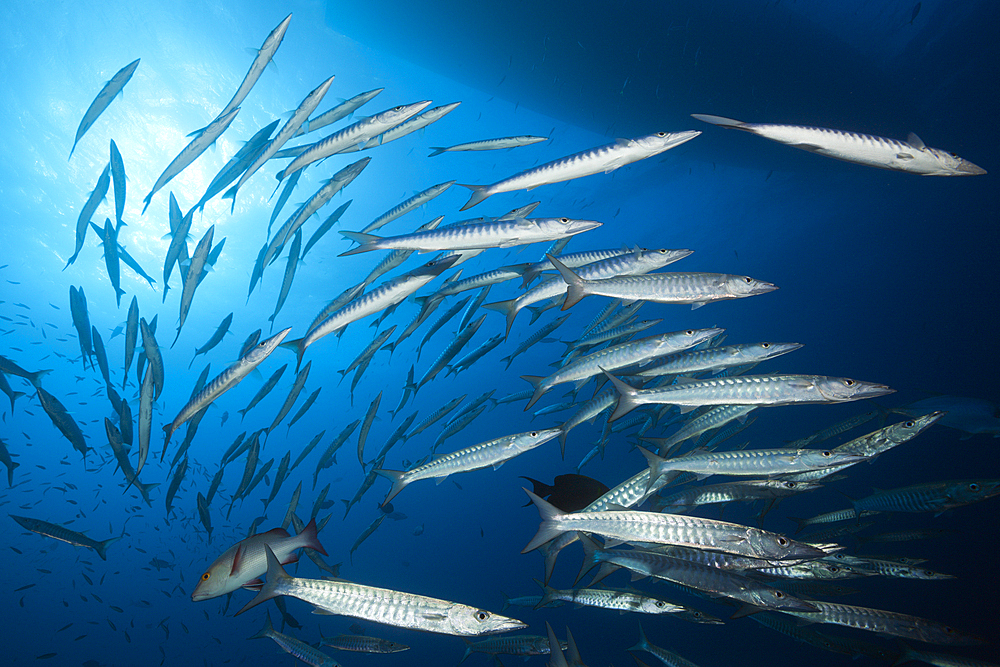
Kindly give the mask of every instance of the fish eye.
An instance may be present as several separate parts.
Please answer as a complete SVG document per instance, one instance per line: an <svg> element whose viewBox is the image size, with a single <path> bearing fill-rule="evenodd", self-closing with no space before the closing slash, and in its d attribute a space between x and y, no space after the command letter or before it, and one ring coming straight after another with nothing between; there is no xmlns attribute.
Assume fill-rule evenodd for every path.
<svg viewBox="0 0 1000 667"><path fill-rule="evenodd" d="M779 536L776 540L776 541L778 545L783 547L788 545L789 541L786 537L783 536Z"/></svg>
<svg viewBox="0 0 1000 667"><path fill-rule="evenodd" d="M844 379L844 384L849 387L853 386L857 383L854 380L850 379L846 379L845 381Z"/></svg>
<svg viewBox="0 0 1000 667"><path fill-rule="evenodd" d="M206 572L201 576L201 581L206 581L211 577L211 573L210 572Z"/></svg>
<svg viewBox="0 0 1000 667"><path fill-rule="evenodd" d="M744 276L744 280L747 284L751 284L753 279L748 276Z"/></svg>
<svg viewBox="0 0 1000 667"><path fill-rule="evenodd" d="M980 488L979 484L975 483L970 483L969 486L969 490L973 492L977 492L981 489Z"/></svg>
<svg viewBox="0 0 1000 667"><path fill-rule="evenodd" d="M476 614L476 619L480 621L484 621L490 618L491 614L487 611L479 610Z"/></svg>
<svg viewBox="0 0 1000 667"><path fill-rule="evenodd" d="M686 330L685 333L686 335L690 336L695 334L695 332L696 331L688 329L690 330Z"/></svg>
<svg viewBox="0 0 1000 667"><path fill-rule="evenodd" d="M915 422L911 420L904 423L904 427L911 428L914 426L915 426Z"/></svg>
<svg viewBox="0 0 1000 667"><path fill-rule="evenodd" d="M836 573L841 571L841 568L835 565L831 565L826 568L830 573Z"/></svg>
<svg viewBox="0 0 1000 667"><path fill-rule="evenodd" d="M761 344L761 346L762 348L767 349L770 347L770 343L765 342Z"/></svg>
<svg viewBox="0 0 1000 667"><path fill-rule="evenodd" d="M821 452L821 456L829 458L831 455L832 457L832 452L828 450L825 450Z"/></svg>
<svg viewBox="0 0 1000 667"><path fill-rule="evenodd" d="M537 431L533 431L529 433L530 438L531 437L535 437L539 434L538 433Z"/></svg>
<svg viewBox="0 0 1000 667"><path fill-rule="evenodd" d="M783 599L784 597L784 593L780 591L776 590L774 593L775 598L779 599Z"/></svg>
<svg viewBox="0 0 1000 667"><path fill-rule="evenodd" d="M402 106L398 106L394 108L393 111L401 111L405 108Z"/></svg>
<svg viewBox="0 0 1000 667"><path fill-rule="evenodd" d="M797 483L793 481L785 481L783 485L784 487L789 489L793 489L796 487Z"/></svg>
<svg viewBox="0 0 1000 667"><path fill-rule="evenodd" d="M658 137L662 137L661 138L666 136L666 133L664 132L658 132L657 135Z"/></svg>
<svg viewBox="0 0 1000 667"><path fill-rule="evenodd" d="M560 218L560 222L565 223L563 224L570 222L570 220L569 219L564 217L565 218Z"/></svg>
<svg viewBox="0 0 1000 667"><path fill-rule="evenodd" d="M663 255L667 254L667 250L665 249L659 249L658 252L662 255Z"/></svg>

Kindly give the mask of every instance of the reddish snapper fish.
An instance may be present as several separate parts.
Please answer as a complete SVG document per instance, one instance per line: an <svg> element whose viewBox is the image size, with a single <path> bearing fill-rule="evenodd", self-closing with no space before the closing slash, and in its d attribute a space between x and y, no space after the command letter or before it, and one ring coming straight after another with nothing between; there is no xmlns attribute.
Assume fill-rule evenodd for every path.
<svg viewBox="0 0 1000 667"><path fill-rule="evenodd" d="M264 533L258 533L239 542L228 549L201 575L199 582L191 596L193 601L201 601L224 595L243 587L252 587L267 570L265 546L269 546L283 566L298 561L297 550L304 547L313 549L324 555L328 555L318 540L316 523L314 518L303 530L293 537L284 528L276 528Z"/></svg>

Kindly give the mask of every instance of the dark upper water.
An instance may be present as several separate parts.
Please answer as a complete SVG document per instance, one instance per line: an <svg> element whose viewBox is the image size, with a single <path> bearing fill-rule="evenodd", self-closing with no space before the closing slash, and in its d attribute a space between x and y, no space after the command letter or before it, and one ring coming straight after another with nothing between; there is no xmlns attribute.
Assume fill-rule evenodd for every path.
<svg viewBox="0 0 1000 667"><path fill-rule="evenodd" d="M537 200L537 215L594 219L604 225L570 242L568 251L638 245L695 250L676 270L741 273L777 284L776 293L701 307L647 304L640 317L664 319L653 333L720 325L731 342L796 341L805 347L757 370L844 376L887 384L897 391L877 402L891 408L941 394L997 402L996 296L998 100L997 3L899 0L886 2L466 3L73 3L22 4L8 9L0 28L0 130L6 158L0 162L0 353L29 370L52 369L41 384L63 403L93 449L84 462L46 417L29 383L8 375L13 390L28 394L3 408L0 435L17 466L0 502L6 512L50 521L99 539L125 534L102 561L96 553L28 533L6 518L4 664L293 664L272 642L244 641L262 627L265 606L233 619L251 592L194 604L189 596L206 565L248 533L275 481L274 471L226 517L246 457L229 464L210 510L214 531L209 543L196 507L235 437L270 425L293 385L293 367L241 424L238 412L292 354L281 349L208 410L188 451L188 471L167 514L164 500L183 426L160 464L161 428L178 414L207 362L212 378L237 359L242 341L258 327L268 332L287 260L284 252L247 300L247 287L277 196L270 162L241 189L234 209L217 197L192 218L189 253L212 225L226 246L195 294L186 322L173 348L181 290L176 268L162 301L170 191L186 213L242 142L275 118L285 120L312 88L337 75L319 112L366 89L386 89L354 117L421 100L462 105L424 130L358 155L336 156L306 171L275 224L279 225L334 172L365 155L373 159L362 174L304 227L305 241L335 207L353 200L337 226L302 261L275 326L298 338L327 301L365 277L384 253L336 257L351 246L336 230L357 230L416 192L443 181L483 184L619 137L697 129L704 134L679 148L615 172L493 197L468 213L495 216ZM565 461L552 442L501 467L413 485L392 501L398 520L388 519L349 557L354 541L376 517L388 483L380 478L344 519L341 500L353 497L366 474L356 460L357 432L311 486L319 453L382 392L382 403L367 442L368 459L413 408L421 419L455 396L504 395L528 388L519 375L547 375L563 346L542 342L505 369L500 359L556 313L550 310L533 326L520 314L508 340L465 373L434 379L393 419L410 364L420 377L458 331L455 317L416 354L424 327L392 353L379 352L352 394L339 374L376 335L368 318L308 349L311 371L297 404L261 447L260 462L293 456L324 429L319 447L285 480L259 529L279 526L296 483L303 482L298 514L305 516L329 484L320 540L345 579L501 610L502 595L536 594L542 557L519 552L537 529L537 512L524 504L519 474L546 480L574 470L600 436L600 426L581 426L570 434ZM930 527L955 530L934 540L862 546L844 537L848 551L924 557L929 568L957 576L947 581L867 579L844 602L927 617L984 637L996 637L996 500L944 513L893 516L866 532ZM69 286L85 290L90 321L106 343L112 384L138 415L135 361L123 389L124 336L113 336L135 295L143 318L158 317L166 386L153 412L153 451L141 478L155 487L150 508L124 484L105 437L104 418L117 420L98 369L84 366L70 315ZM817 492L785 501L763 521L770 531L794 531L788 518L847 507L847 496L934 480L1000 476L992 437L935 426L919 438ZM840 162L697 122L689 113L850 130L901 139L912 131L932 146L954 152L991 172L974 178L927 178ZM849 658L797 643L745 619L698 627L669 617L642 617L649 640L700 665L846 664ZM93 230L69 268L78 216L107 161L112 138L124 157L128 194L119 241L156 282L154 288L123 266L119 307ZM545 621L572 630L588 665L631 664L626 651L638 638L637 615L566 607L506 610L543 635ZM144 215L141 201L166 165L231 98L264 38L290 11L293 17L284 42L219 142L154 196ZM774 448L872 408L855 404L758 409L759 419L733 443ZM340 663L457 664L464 649L458 639L363 623L366 633L407 643L412 650L390 656L334 655ZM573 411L533 418L514 402L487 411L439 450L445 453L505 434L558 425ZM612 487L643 469L632 435L617 434L581 471ZM81 117L104 83L135 58L142 59L132 79L67 158ZM381 231L400 234L438 216L457 221L468 192L457 186ZM430 147L517 134L548 136L549 142L510 151L449 153L428 160ZM304 627L285 630L308 642L348 631L352 618L309 615L309 605L287 598L287 610ZM463 266L463 276L543 256L539 246L489 250ZM390 451L385 466L396 470L427 455L442 423ZM607 301L593 296L575 307L555 338L574 339ZM642 581L641 588L727 618L732 608ZM575 545L560 557L552 584L569 588L581 558ZM232 311L231 334L203 357L191 358ZM894 652L894 641L831 626L811 626L839 636L870 640ZM382 324L402 330L419 309L409 300ZM502 317L491 312L468 349L502 330ZM310 393L323 387L313 407L290 428L285 427ZM730 506L724 518L752 524L751 508ZM488 301L515 297L517 284L494 286ZM112 191L91 218L115 217ZM996 644L956 654L996 659ZM305 557L298 576L322 575ZM875 430L874 421L832 442ZM389 277L429 259L416 255ZM559 387L539 407L564 400Z"/></svg>

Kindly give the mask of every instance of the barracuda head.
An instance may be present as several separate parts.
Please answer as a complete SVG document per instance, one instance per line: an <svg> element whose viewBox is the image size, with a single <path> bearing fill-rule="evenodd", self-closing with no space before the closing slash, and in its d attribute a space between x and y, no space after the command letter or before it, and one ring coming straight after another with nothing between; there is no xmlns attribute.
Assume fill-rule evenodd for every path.
<svg viewBox="0 0 1000 667"><path fill-rule="evenodd" d="M693 251L688 249L644 249L636 248L629 256L635 264L635 268L628 271L628 273L637 275L651 272L677 261L693 253Z"/></svg>
<svg viewBox="0 0 1000 667"><path fill-rule="evenodd" d="M735 348L737 354L744 358L746 363L754 363L776 357L801 348L804 345L796 343L784 343L763 342Z"/></svg>
<svg viewBox="0 0 1000 667"><path fill-rule="evenodd" d="M947 506L952 507L964 505L985 500L1000 494L1000 480L994 479L976 479L956 483L947 492Z"/></svg>
<svg viewBox="0 0 1000 667"><path fill-rule="evenodd" d="M814 612L818 609L813 605L807 602L782 591L777 589L763 590L755 592L754 595L760 602L759 607L770 610L777 610L801 612Z"/></svg>
<svg viewBox="0 0 1000 667"><path fill-rule="evenodd" d="M526 628L528 625L515 619L496 614L482 609L478 609L455 603L447 612L450 629L450 633L461 636L477 636L501 633Z"/></svg>
<svg viewBox="0 0 1000 667"><path fill-rule="evenodd" d="M759 558L773 560L815 559L825 556L826 552L816 547L793 540L783 535L757 530L750 530L748 538L753 550L753 556Z"/></svg>
<svg viewBox="0 0 1000 667"><path fill-rule="evenodd" d="M854 380L849 378L823 377L816 381L817 390L826 399L830 401L850 401L877 397L892 393L896 391L884 385Z"/></svg>
<svg viewBox="0 0 1000 667"><path fill-rule="evenodd" d="M635 138L628 141L632 144L640 147L652 156L680 145L700 135L701 131L685 131L674 133L660 132Z"/></svg>
<svg viewBox="0 0 1000 667"><path fill-rule="evenodd" d="M985 175L987 171L971 162L960 157L954 153L937 149L924 147L923 151L932 153L937 159L939 170L929 175L957 176L976 175Z"/></svg>
<svg viewBox="0 0 1000 667"><path fill-rule="evenodd" d="M937 411L916 418L910 419L904 422L900 422L892 426L889 434L889 438L892 442L903 443L917 436L944 416L947 413L943 411Z"/></svg>
<svg viewBox="0 0 1000 667"><path fill-rule="evenodd" d="M748 276L731 275L726 277L725 286L728 293L734 298L742 298L761 294L776 290L779 288L773 284L755 279Z"/></svg>
<svg viewBox="0 0 1000 667"><path fill-rule="evenodd" d="M696 330L693 329L661 335L658 342L656 354L665 354L673 351L686 350L691 348L706 340L710 339L723 333L726 330L719 328L710 328L706 329Z"/></svg>
<svg viewBox="0 0 1000 667"><path fill-rule="evenodd" d="M255 365L261 362L275 350L282 342L291 330L291 328L286 328L273 336L261 342L255 346L245 355L244 360Z"/></svg>
<svg viewBox="0 0 1000 667"><path fill-rule="evenodd" d="M834 450L825 449L823 450L802 450L800 456L802 461L814 469L819 469L843 465L863 461L870 457L857 454L844 452L838 452Z"/></svg>

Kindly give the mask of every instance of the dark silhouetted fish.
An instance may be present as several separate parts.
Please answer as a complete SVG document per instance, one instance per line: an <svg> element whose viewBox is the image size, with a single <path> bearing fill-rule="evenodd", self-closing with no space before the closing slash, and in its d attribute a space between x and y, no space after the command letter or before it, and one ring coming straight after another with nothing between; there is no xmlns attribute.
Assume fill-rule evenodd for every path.
<svg viewBox="0 0 1000 667"><path fill-rule="evenodd" d="M594 479L586 476L570 473L555 477L553 484L549 485L526 476L520 476L533 484L535 494L546 499L555 506L565 512L574 512L584 508L609 491L609 487Z"/></svg>

